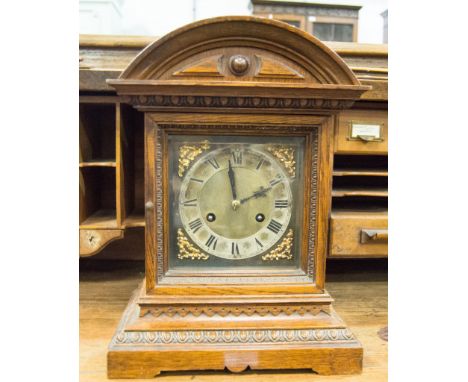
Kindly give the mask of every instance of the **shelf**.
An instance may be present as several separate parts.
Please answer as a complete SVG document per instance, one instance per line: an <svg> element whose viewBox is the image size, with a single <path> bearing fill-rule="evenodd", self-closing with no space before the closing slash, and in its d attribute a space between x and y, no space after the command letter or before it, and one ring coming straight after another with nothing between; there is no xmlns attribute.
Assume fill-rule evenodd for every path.
<svg viewBox="0 0 468 382"><path fill-rule="evenodd" d="M105 239L114 240L123 238L126 229L141 234L142 229L133 227L145 227L144 202L144 115L128 105L120 104L119 99L115 97L80 97L79 141L80 145L79 158L80 233L84 238L80 242L80 255L91 256L100 251L106 244ZM90 246L87 239L90 234L100 242Z"/></svg>
<svg viewBox="0 0 468 382"><path fill-rule="evenodd" d="M116 210L111 210L103 209L97 211L91 215L79 225L81 229L112 229L119 228L117 223L116 216Z"/></svg>
<svg viewBox="0 0 468 382"><path fill-rule="evenodd" d="M332 197L343 197L356 196L379 197L388 197L388 189L382 188L336 188L332 190Z"/></svg>
<svg viewBox="0 0 468 382"><path fill-rule="evenodd" d="M79 167L79 185L80 207L80 227L83 226L95 228L117 228L116 211L116 172L114 167L100 167L93 166L89 167Z"/></svg>
<svg viewBox="0 0 468 382"><path fill-rule="evenodd" d="M334 154L334 171L338 171L340 172L344 171L357 172L367 172L388 173L388 156L384 155L348 155Z"/></svg>
<svg viewBox="0 0 468 382"><path fill-rule="evenodd" d="M121 142L121 148L119 152L121 154L120 179L121 194L120 199L123 220L122 224L125 228L140 227L145 227L144 208L145 201L144 196L144 124L143 113L139 112L130 106L124 104L120 106L121 115L119 129L119 134Z"/></svg>
<svg viewBox="0 0 468 382"><path fill-rule="evenodd" d="M145 219L144 212L142 211L134 211L128 215L124 223L125 227L125 228L140 227L145 227Z"/></svg>
<svg viewBox="0 0 468 382"><path fill-rule="evenodd" d="M362 209L358 210L344 209L332 209L331 213L331 217L335 219L340 218L353 218L360 219L369 217L376 218L376 217L387 218L388 216L388 209L382 209L379 210L375 209Z"/></svg>
<svg viewBox="0 0 468 382"><path fill-rule="evenodd" d="M388 207L382 206L370 206L362 205L360 206L343 206L333 207L331 211L331 216L353 216L382 215L388 215Z"/></svg>
<svg viewBox="0 0 468 382"><path fill-rule="evenodd" d="M84 163L108 160L115 161L116 155L116 104L96 104L80 103L79 116L79 146L80 162Z"/></svg>
<svg viewBox="0 0 468 382"><path fill-rule="evenodd" d="M145 227L145 220L144 216L132 216L132 215L128 217L127 218L124 223L126 229L127 228Z"/></svg>
<svg viewBox="0 0 468 382"><path fill-rule="evenodd" d="M387 177L388 175L388 171L386 170L370 169L336 169L334 170L333 171L333 176L372 176Z"/></svg>
<svg viewBox="0 0 468 382"><path fill-rule="evenodd" d="M332 198L332 211L358 211L367 212L388 211L388 201L387 197L380 197L358 196L354 196L340 197L336 197Z"/></svg>
<svg viewBox="0 0 468 382"><path fill-rule="evenodd" d="M80 168L87 167L116 167L116 162L112 160L99 159L95 159L93 160L89 160L84 162L80 162L79 165Z"/></svg>

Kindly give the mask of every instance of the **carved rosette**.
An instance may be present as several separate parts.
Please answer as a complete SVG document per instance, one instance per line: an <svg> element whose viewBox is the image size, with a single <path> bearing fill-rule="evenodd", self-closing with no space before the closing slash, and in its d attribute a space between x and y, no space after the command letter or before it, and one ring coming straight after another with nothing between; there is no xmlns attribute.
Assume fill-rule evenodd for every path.
<svg viewBox="0 0 468 382"><path fill-rule="evenodd" d="M246 57L242 55L234 55L229 61L229 67L232 73L236 75L241 75L245 73L248 69L250 65L249 59Z"/></svg>
<svg viewBox="0 0 468 382"><path fill-rule="evenodd" d="M288 173L291 177L295 177L296 162L295 159L295 150L293 147L284 145L276 145L267 147L267 150L276 158L280 161Z"/></svg>
<svg viewBox="0 0 468 382"><path fill-rule="evenodd" d="M345 328L339 328L335 329L295 329L239 330L235 329L231 330L198 330L194 331L190 330L178 331L154 331L120 332L113 339L113 343L122 345L125 344L131 345L144 344L164 344L168 345L187 344L234 344L238 343L253 344L264 343L262 344L275 343L334 343L355 341L355 337L349 329Z"/></svg>
<svg viewBox="0 0 468 382"><path fill-rule="evenodd" d="M197 157L203 152L208 149L210 146L208 141L204 141L200 144L190 144L183 145L179 147L179 158L178 174L181 178L187 169L193 161Z"/></svg>
<svg viewBox="0 0 468 382"><path fill-rule="evenodd" d="M198 260L207 260L210 256L204 253L203 253L194 246L190 242L184 234L182 229L179 228L177 232L177 244L179 249L178 258L182 260L183 259Z"/></svg>
<svg viewBox="0 0 468 382"><path fill-rule="evenodd" d="M292 249L293 243L293 230L290 228L287 234L276 248L267 254L262 256L262 260L266 261L283 260L291 260L293 257Z"/></svg>

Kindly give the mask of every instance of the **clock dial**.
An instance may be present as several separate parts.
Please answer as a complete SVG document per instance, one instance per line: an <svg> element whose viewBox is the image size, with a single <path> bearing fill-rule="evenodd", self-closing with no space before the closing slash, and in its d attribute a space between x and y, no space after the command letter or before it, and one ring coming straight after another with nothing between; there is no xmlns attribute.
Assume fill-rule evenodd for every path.
<svg viewBox="0 0 468 382"><path fill-rule="evenodd" d="M191 239L202 251L221 258L235 260L250 258L265 252L272 248L281 238L289 225L293 203L290 181L288 176L276 159L261 149L261 145L244 145L238 144L204 153L200 155L183 177L179 197L179 212L183 228Z"/></svg>

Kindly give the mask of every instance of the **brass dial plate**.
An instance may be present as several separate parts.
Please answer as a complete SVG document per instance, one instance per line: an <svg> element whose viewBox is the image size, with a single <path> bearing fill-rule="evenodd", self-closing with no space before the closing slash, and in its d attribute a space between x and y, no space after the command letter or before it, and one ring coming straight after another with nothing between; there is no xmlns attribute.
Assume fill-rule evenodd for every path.
<svg viewBox="0 0 468 382"><path fill-rule="evenodd" d="M214 256L230 260L240 260L263 254L272 248L283 236L289 225L293 203L289 174L273 155L269 154L264 145L233 144L226 147L204 152L193 163L182 179L179 196L179 212L183 228L192 241L204 252ZM230 179L234 180L234 188Z"/></svg>

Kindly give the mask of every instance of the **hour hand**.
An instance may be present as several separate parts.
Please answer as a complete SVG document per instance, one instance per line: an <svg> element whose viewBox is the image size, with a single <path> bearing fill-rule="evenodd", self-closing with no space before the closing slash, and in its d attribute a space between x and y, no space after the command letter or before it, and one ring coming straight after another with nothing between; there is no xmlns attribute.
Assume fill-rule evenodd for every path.
<svg viewBox="0 0 468 382"><path fill-rule="evenodd" d="M237 197L235 179L234 172L232 168L231 162L232 161L228 160L228 174L230 182L233 200L237 200Z"/></svg>
<svg viewBox="0 0 468 382"><path fill-rule="evenodd" d="M272 187L265 188L261 187L260 188L259 190L254 192L253 194L248 197L241 199L240 202L242 204L249 200L253 198L264 197L266 196L266 194Z"/></svg>

